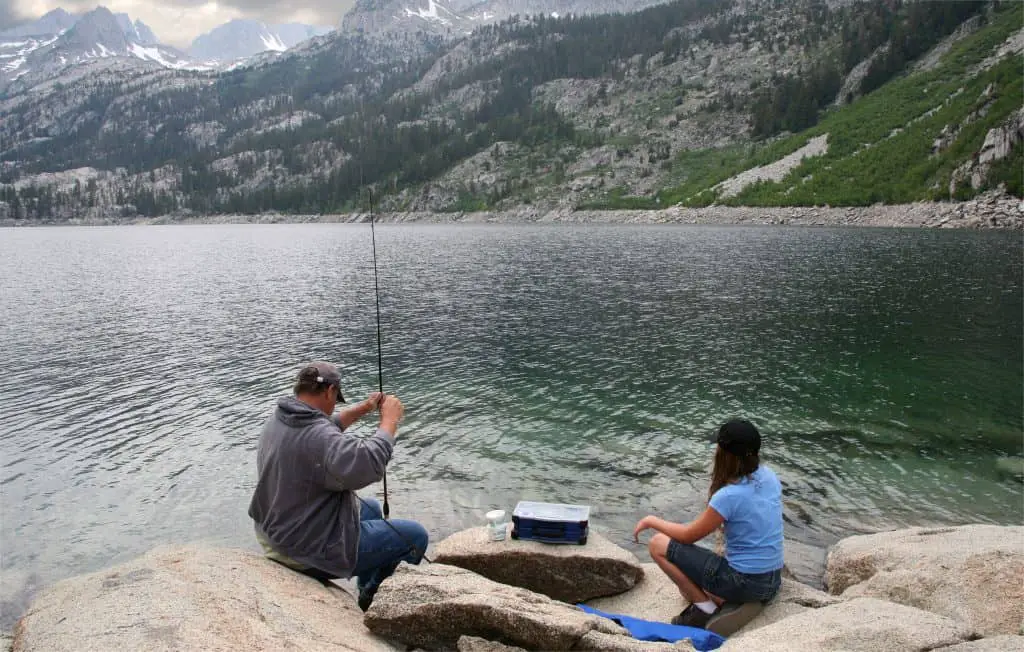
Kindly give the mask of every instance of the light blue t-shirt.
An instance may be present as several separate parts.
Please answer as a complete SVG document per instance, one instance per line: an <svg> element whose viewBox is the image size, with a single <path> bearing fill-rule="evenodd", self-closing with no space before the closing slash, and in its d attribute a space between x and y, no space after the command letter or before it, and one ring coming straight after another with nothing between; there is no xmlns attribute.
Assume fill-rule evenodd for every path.
<svg viewBox="0 0 1024 652"><path fill-rule="evenodd" d="M730 566L739 572L751 574L770 572L783 567L783 543L782 490L781 484L775 473L762 464L754 473L734 484L728 484L721 488L711 497L710 506L725 519L726 558Z"/></svg>

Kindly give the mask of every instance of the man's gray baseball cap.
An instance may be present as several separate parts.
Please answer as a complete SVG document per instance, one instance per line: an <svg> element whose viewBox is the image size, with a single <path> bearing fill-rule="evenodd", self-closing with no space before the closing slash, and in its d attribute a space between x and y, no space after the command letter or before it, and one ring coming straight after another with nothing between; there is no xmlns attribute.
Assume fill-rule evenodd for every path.
<svg viewBox="0 0 1024 652"><path fill-rule="evenodd" d="M323 362L312 362L301 370L298 375L297 384L314 384L322 388L332 385L336 386L337 394L337 401L343 403L345 402L340 386L341 380L340 374L335 366L329 363Z"/></svg>

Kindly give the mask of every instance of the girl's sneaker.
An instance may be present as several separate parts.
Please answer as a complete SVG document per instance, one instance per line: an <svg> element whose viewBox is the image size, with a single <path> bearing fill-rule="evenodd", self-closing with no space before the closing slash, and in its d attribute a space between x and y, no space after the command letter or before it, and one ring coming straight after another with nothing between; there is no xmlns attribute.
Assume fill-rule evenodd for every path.
<svg viewBox="0 0 1024 652"><path fill-rule="evenodd" d="M694 627L704 629L711 618L719 612L717 611L712 614L708 614L694 604L690 604L678 615L671 620L671 624L685 626Z"/></svg>

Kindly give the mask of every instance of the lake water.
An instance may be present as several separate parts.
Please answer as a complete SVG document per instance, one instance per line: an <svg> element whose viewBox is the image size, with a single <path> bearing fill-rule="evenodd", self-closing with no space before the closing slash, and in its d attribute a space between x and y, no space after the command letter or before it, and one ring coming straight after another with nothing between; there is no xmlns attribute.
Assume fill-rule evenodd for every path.
<svg viewBox="0 0 1024 652"><path fill-rule="evenodd" d="M400 396L408 409L388 478L393 515L423 520L435 540L463 527L484 523L483 512L527 499L591 504L594 528L642 556L645 550L629 541L635 520L649 512L684 521L702 509L711 450L704 436L723 420L736 415L752 419L765 435L763 458L785 482L787 537L821 547L849 534L913 524L1022 521L1022 484L998 468L999 458L1022 456L1022 242L1020 234L942 231L679 227L379 225L378 231L385 389ZM132 558L159 544L198 541L255 548L246 511L255 476L255 449L259 427L304 360L333 360L344 370L346 397L361 398L376 387L376 340L370 232L368 225L234 226L0 229L0 370L0 462L2 574L0 625L10 626L38 586Z"/></svg>

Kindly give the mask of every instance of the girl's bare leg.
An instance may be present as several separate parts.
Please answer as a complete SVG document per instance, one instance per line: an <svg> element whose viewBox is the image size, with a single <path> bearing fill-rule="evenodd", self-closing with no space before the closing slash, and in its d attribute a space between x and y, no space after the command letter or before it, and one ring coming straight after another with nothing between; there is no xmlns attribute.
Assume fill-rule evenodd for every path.
<svg viewBox="0 0 1024 652"><path fill-rule="evenodd" d="M649 551L653 560L677 586L686 600L691 603L703 602L711 599L720 605L722 601L714 596L707 593L689 578L674 564L666 558L668 544L671 540L668 536L658 533L653 536L649 543Z"/></svg>

